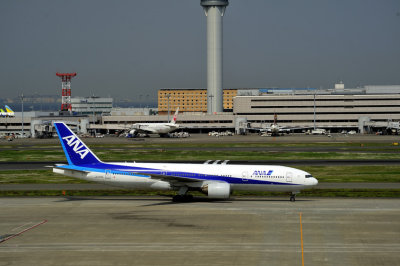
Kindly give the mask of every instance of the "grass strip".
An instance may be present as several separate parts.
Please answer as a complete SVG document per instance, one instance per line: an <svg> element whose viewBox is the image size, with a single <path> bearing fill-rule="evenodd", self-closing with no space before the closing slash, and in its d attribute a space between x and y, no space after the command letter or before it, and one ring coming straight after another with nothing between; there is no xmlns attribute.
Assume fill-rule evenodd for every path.
<svg viewBox="0 0 400 266"><path fill-rule="evenodd" d="M389 165L385 166L295 166L295 167L310 173L317 178L319 182L339 183L348 182L372 182L370 183L379 182L389 182L393 183L400 182L400 166L394 165Z"/></svg>
<svg viewBox="0 0 400 266"><path fill-rule="evenodd" d="M158 148L148 149L119 149L115 147L108 149L92 149L102 161L132 161L171 160L257 160L292 160L307 159L344 160L355 159L360 160L364 159L377 160L400 159L400 152L394 152L390 150L378 152L368 152L370 153L352 151L345 149L341 151L329 152L325 152L320 150L316 151L304 151L300 152L292 151L269 151L268 147L265 147L265 150L247 151L234 150L230 151L224 150L189 150L185 149L179 150L169 150L162 147ZM15 162L22 161L26 162L41 161L65 161L65 156L61 149L57 150L9 150L3 153L0 159L1 162Z"/></svg>
<svg viewBox="0 0 400 266"><path fill-rule="evenodd" d="M51 167L47 170L10 170L0 171L0 184L74 184L89 183L87 181L54 173L53 173Z"/></svg>

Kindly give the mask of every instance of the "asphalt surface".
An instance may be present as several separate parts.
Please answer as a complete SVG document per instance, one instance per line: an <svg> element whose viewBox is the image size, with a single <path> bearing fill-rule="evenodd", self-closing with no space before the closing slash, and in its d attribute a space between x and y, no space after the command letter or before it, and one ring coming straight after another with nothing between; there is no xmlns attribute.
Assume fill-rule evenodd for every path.
<svg viewBox="0 0 400 266"><path fill-rule="evenodd" d="M144 265L189 265L193 266L212 265L303 265L335 265L398 265L400 260L400 212L398 199L299 199L295 202L289 202L287 198L242 198L231 201L201 201L181 204L171 203L170 198L154 197L95 197L47 198L0 198L1 211L0 216L0 265Z"/></svg>
<svg viewBox="0 0 400 266"><path fill-rule="evenodd" d="M400 141L400 136L396 135L364 135L358 134L354 135L332 134L330 137L325 135L314 135L294 134L277 137L262 137L257 134L227 136L219 137L209 136L206 134L193 134L188 138L161 138L157 135L153 135L149 138L134 138L130 139L121 137L107 136L104 138L81 138L87 144L100 144L104 143L117 144L150 144L181 143L248 143L332 143L360 143L360 144L369 142L378 143L391 143ZM50 139L16 139L10 142L0 138L0 145L9 146L26 146L26 147L44 144L49 144L60 145L58 138L54 138Z"/></svg>

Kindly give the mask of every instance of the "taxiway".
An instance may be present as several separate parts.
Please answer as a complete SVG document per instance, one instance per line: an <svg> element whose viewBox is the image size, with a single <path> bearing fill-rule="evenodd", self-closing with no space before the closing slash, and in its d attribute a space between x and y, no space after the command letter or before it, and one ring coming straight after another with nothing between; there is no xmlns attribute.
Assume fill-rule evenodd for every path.
<svg viewBox="0 0 400 266"><path fill-rule="evenodd" d="M45 197L43 198L0 198L0 236L4 241L0 243L0 265L247 265L301 265L304 258L305 265L396 265L400 260L400 213L398 199L381 199L303 198L293 203L284 198L240 198L230 201L202 201L181 204L171 203L170 198L156 197Z"/></svg>

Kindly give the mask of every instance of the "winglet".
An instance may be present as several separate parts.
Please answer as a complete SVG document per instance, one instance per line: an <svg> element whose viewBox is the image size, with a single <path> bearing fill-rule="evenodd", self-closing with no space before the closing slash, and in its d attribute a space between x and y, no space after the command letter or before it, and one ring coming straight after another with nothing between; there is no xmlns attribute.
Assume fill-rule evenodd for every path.
<svg viewBox="0 0 400 266"><path fill-rule="evenodd" d="M173 118L170 123L175 124L176 122L179 111L179 107L177 107L176 111L173 117Z"/></svg>
<svg viewBox="0 0 400 266"><path fill-rule="evenodd" d="M66 157L70 165L78 165L89 164L102 163L96 156L71 130L71 129L62 122L53 122L56 129Z"/></svg>

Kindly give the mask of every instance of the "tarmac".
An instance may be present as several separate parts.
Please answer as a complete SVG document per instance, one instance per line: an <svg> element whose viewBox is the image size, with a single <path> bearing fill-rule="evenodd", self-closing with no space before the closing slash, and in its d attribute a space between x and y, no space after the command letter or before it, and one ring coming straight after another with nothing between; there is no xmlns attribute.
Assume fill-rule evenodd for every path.
<svg viewBox="0 0 400 266"><path fill-rule="evenodd" d="M307 135L298 133L274 137L263 137L255 133L245 135L223 136L220 137L210 136L207 134L192 134L187 138L160 138L157 134L153 134L148 138L132 138L118 137L111 135L107 135L103 138L81 138L89 147L92 144L135 144L139 145L144 144L158 144L181 143L267 143L335 143L340 145L340 143L359 143L361 144L370 142L377 143L387 143L400 142L400 135L384 135L362 134L348 135L336 133L329 135ZM28 148L32 147L35 149L41 148L35 145L48 144L58 145L53 148L61 148L58 136L50 139L38 139L34 138L16 139L10 142L4 139L0 139L0 144L5 148L8 146L20 146L17 148Z"/></svg>
<svg viewBox="0 0 400 266"><path fill-rule="evenodd" d="M204 199L188 203L172 203L170 198L158 197L55 197L28 198L0 198L0 265L202 265L385 265L398 265L400 260L400 218L399 199L300 198L295 202L289 202L287 198L274 197L262 198L238 198L228 201L208 201Z"/></svg>

